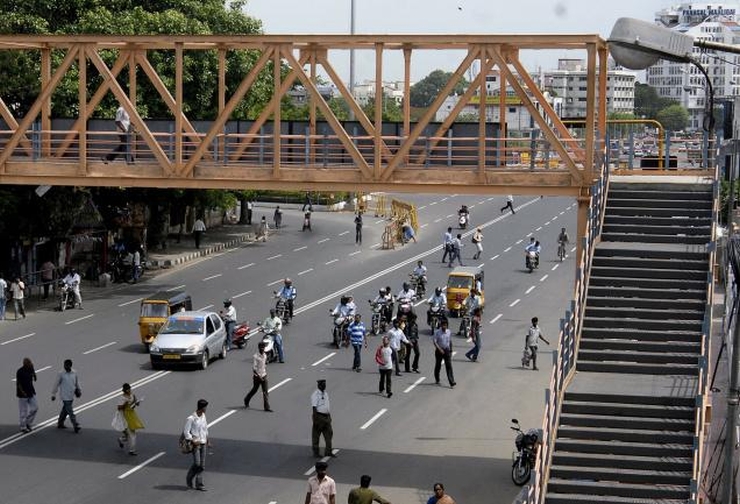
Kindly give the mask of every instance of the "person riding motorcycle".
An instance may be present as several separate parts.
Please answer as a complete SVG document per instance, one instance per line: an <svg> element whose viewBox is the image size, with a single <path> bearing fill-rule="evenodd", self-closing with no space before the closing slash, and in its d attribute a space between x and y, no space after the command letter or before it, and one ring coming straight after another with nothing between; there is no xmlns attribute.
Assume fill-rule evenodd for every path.
<svg viewBox="0 0 740 504"><path fill-rule="evenodd" d="M458 211L459 223L461 228L467 227L467 223L468 224L470 220L469 211L467 205L462 205L460 209Z"/></svg>
<svg viewBox="0 0 740 504"><path fill-rule="evenodd" d="M475 310L479 308L482 309L482 298L479 292L474 288L470 290L470 294L466 297L462 303L466 310L468 319L466 322L465 317L461 320L460 327L457 334L467 336L466 332L469 328L470 321L472 320Z"/></svg>
<svg viewBox="0 0 740 504"><path fill-rule="evenodd" d="M289 278L285 278L283 287L275 293L275 298L280 298L285 302L288 313L288 320L293 319L294 305L294 301L297 296L297 292L295 288L292 284L292 280Z"/></svg>
<svg viewBox="0 0 740 504"><path fill-rule="evenodd" d="M277 316L274 308L270 308L270 316L268 317L262 322L261 327L262 331L267 335L271 335L273 339L273 343L277 354L277 357L280 363L284 363L283 341L281 333L283 323L280 317Z"/></svg>
<svg viewBox="0 0 740 504"><path fill-rule="evenodd" d="M422 260L417 261L417 267L413 270L412 275L413 277L421 288L420 290L425 290L427 279L426 275L427 273L427 267L424 265Z"/></svg>
<svg viewBox="0 0 740 504"><path fill-rule="evenodd" d="M225 299L223 302L224 310L220 310L219 314L224 322L225 328L227 335L227 350L231 350L231 347L233 339L234 329L236 325L237 314L231 299Z"/></svg>
<svg viewBox="0 0 740 504"><path fill-rule="evenodd" d="M402 315L401 311L402 305L408 303L410 306L410 317L409 322L415 320L416 316L413 304L416 294L414 290L410 286L409 282L404 282L401 290L396 297L398 303L397 318L400 319Z"/></svg>
<svg viewBox="0 0 740 504"><path fill-rule="evenodd" d="M75 305L82 309L82 302L80 290L80 286L81 278L76 269L72 268L64 278L63 282L73 293L75 297Z"/></svg>
<svg viewBox="0 0 740 504"><path fill-rule="evenodd" d="M392 312L391 308L392 300L392 296L387 293L386 289L380 288L377 296L372 300L372 304L380 306L382 320L389 323L392 318Z"/></svg>
<svg viewBox="0 0 740 504"><path fill-rule="evenodd" d="M432 306L439 306L440 311L439 315L445 317L445 308L447 305L447 300L445 295L440 287L436 287L434 293L427 301L429 305L429 309L427 311L427 324L431 326L432 310Z"/></svg>
<svg viewBox="0 0 740 504"><path fill-rule="evenodd" d="M530 252L534 252L535 256L534 260L535 262L534 267L538 267L539 263L539 259L541 250L540 242L536 241L534 237L530 237L530 242L525 248L525 258Z"/></svg>
<svg viewBox="0 0 740 504"><path fill-rule="evenodd" d="M390 323L393 317L392 317L395 302L395 298L392 293L391 287L386 285L385 290L386 297L388 301L388 318L387 322Z"/></svg>
<svg viewBox="0 0 740 504"><path fill-rule="evenodd" d="M339 316L344 317L354 317L356 311L356 307L353 301L352 296L342 296L339 303L335 306L334 310L330 312L332 316L337 317Z"/></svg>

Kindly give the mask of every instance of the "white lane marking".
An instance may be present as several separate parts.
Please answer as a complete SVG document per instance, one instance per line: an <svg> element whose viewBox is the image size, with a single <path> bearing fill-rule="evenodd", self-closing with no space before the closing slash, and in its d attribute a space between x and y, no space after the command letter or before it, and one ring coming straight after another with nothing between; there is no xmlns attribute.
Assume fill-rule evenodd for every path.
<svg viewBox="0 0 740 504"><path fill-rule="evenodd" d="M369 248L373 249L381 247L382 244L381 243L377 243L373 245Z"/></svg>
<svg viewBox="0 0 740 504"><path fill-rule="evenodd" d="M284 281L282 278L267 284L268 288L270 286L272 286Z"/></svg>
<svg viewBox="0 0 740 504"><path fill-rule="evenodd" d="M512 248L512 246L511 246L507 248L503 251L506 252L507 252L511 250Z"/></svg>
<svg viewBox="0 0 740 504"><path fill-rule="evenodd" d="M140 464L136 466L122 474L118 476L118 479L121 480L138 471L147 465L165 455L165 452L159 452L159 453L151 457Z"/></svg>
<svg viewBox="0 0 740 504"><path fill-rule="evenodd" d="M208 428L211 428L230 416L235 413L236 413L237 410L231 410L214 420L207 424Z"/></svg>
<svg viewBox="0 0 740 504"><path fill-rule="evenodd" d="M559 264L554 265L551 270L551 271L555 271L559 266Z"/></svg>
<svg viewBox="0 0 740 504"><path fill-rule="evenodd" d="M289 382L293 379L291 378L287 378L274 385L268 389L268 392L272 392L276 389Z"/></svg>
<svg viewBox="0 0 740 504"><path fill-rule="evenodd" d="M525 239L521 239L516 242L514 243L517 245L521 244L524 240Z"/></svg>
<svg viewBox="0 0 740 504"><path fill-rule="evenodd" d="M490 258L491 262L492 261L496 259L501 255L498 254Z"/></svg>
<svg viewBox="0 0 740 504"><path fill-rule="evenodd" d="M348 256L353 256L358 254L361 253L361 250L359 250L348 254Z"/></svg>
<svg viewBox="0 0 740 504"><path fill-rule="evenodd" d="M236 299L252 293L252 291L250 290L232 296L232 299Z"/></svg>
<svg viewBox="0 0 740 504"><path fill-rule="evenodd" d="M36 373L39 373L46 370L50 369L52 367L49 365L35 370ZM10 381L15 382L16 382L16 378L14 378Z"/></svg>
<svg viewBox="0 0 740 504"><path fill-rule="evenodd" d="M428 226L428 223L424 223L426 224L422 224L420 227L420 228L424 228L424 227Z"/></svg>
<svg viewBox="0 0 740 504"><path fill-rule="evenodd" d="M560 215L564 215L565 211L562 211L558 214Z"/></svg>
<svg viewBox="0 0 740 504"><path fill-rule="evenodd" d="M443 202L448 200L449 198L450 197L445 197L443 198L439 201Z"/></svg>
<svg viewBox="0 0 740 504"><path fill-rule="evenodd" d="M237 268L239 270L245 269L255 265L255 263L248 263L250 264L243 265Z"/></svg>
<svg viewBox="0 0 740 504"><path fill-rule="evenodd" d="M335 355L336 355L336 352L331 352L331 353L317 361L310 365L313 367L314 367L329 359Z"/></svg>
<svg viewBox="0 0 740 504"><path fill-rule="evenodd" d="M0 440L0 449L6 448L24 437L34 435L49 427L55 426L58 420L58 414L38 424L32 432L26 434L18 432L4 439ZM75 413L80 413L111 400L120 397L121 390L118 386L115 390L75 408ZM152 382L171 373L171 371L158 371L134 382L130 382L132 390ZM52 367L47 366L39 370L36 370L37 373Z"/></svg>
<svg viewBox="0 0 740 504"><path fill-rule="evenodd" d="M545 281L548 277L550 275L546 274L538 281L542 282Z"/></svg>
<svg viewBox="0 0 740 504"><path fill-rule="evenodd" d="M36 334L35 332L31 333L0 343L0 346L4 346L4 345L18 341L32 337Z"/></svg>
<svg viewBox="0 0 740 504"><path fill-rule="evenodd" d="M218 278L222 276L222 272L218 274L212 275L204 278L201 280L205 282L213 279Z"/></svg>
<svg viewBox="0 0 740 504"><path fill-rule="evenodd" d="M112 342L105 344L95 348L89 350L82 353L82 355L87 355L103 349L116 344L117 343L116 341L112 341Z"/></svg>
<svg viewBox="0 0 740 504"><path fill-rule="evenodd" d="M542 228L541 226L537 228L536 227L535 232L536 232L540 231Z"/></svg>
<svg viewBox="0 0 740 504"><path fill-rule="evenodd" d="M411 392L414 388L425 380L426 380L426 377L420 377L412 384L403 391L403 393L407 393Z"/></svg>
<svg viewBox="0 0 740 504"><path fill-rule="evenodd" d="M348 234L349 232L350 231L345 231L343 232L338 234L338 236L342 236Z"/></svg>
<svg viewBox="0 0 740 504"><path fill-rule="evenodd" d="M91 318L95 315L94 314L91 314L75 319L65 322L65 325L70 325L77 322Z"/></svg>
<svg viewBox="0 0 740 504"><path fill-rule="evenodd" d="M122 303L117 305L118 307L122 307L139 302L144 299L142 298L138 298L127 302Z"/></svg>
<svg viewBox="0 0 740 504"><path fill-rule="evenodd" d="M413 304L414 307L416 307L420 305L425 302L426 302L426 299L422 299L416 303Z"/></svg>
<svg viewBox="0 0 740 504"><path fill-rule="evenodd" d="M525 294L528 294L536 288L536 285L534 285L530 287L526 290Z"/></svg>
<svg viewBox="0 0 740 504"><path fill-rule="evenodd" d="M485 265L485 263L482 263L478 265L477 268L480 269L484 267Z"/></svg>
<svg viewBox="0 0 740 504"><path fill-rule="evenodd" d="M333 259L325 263L325 265L329 265L333 263L338 262L338 259Z"/></svg>
<svg viewBox="0 0 740 504"><path fill-rule="evenodd" d="M553 216L551 220L554 221L558 219L558 216L556 215L554 216Z"/></svg>
<svg viewBox="0 0 740 504"><path fill-rule="evenodd" d="M437 205L438 202L436 201L429 203L429 206L432 206Z"/></svg>
<svg viewBox="0 0 740 504"><path fill-rule="evenodd" d="M441 222L442 220L442 218L437 218L439 219L435 219L434 222L435 223Z"/></svg>
<svg viewBox="0 0 740 504"><path fill-rule="evenodd" d="M209 309L213 307L214 306L213 304L209 304L197 310L200 311L204 311Z"/></svg>
<svg viewBox="0 0 740 504"><path fill-rule="evenodd" d="M181 284L183 285L180 285L167 289L166 292L170 292L182 289L183 289L187 286L185 284Z"/></svg>
<svg viewBox="0 0 740 504"><path fill-rule="evenodd" d="M492 324L499 320L503 315L504 314L499 313L498 315L489 322L489 324Z"/></svg>
<svg viewBox="0 0 740 504"><path fill-rule="evenodd" d="M298 273L298 276L300 276L310 272L313 271L313 268L308 268L310 269L304 270Z"/></svg>
<svg viewBox="0 0 740 504"><path fill-rule="evenodd" d="M387 412L387 408L383 408L371 418L364 424L360 427L360 430L365 430L370 426L378 419Z"/></svg>
<svg viewBox="0 0 740 504"><path fill-rule="evenodd" d="M570 252L572 253L576 251L576 247L573 247Z"/></svg>
<svg viewBox="0 0 740 504"><path fill-rule="evenodd" d="M266 260L269 261L273 260L277 258L282 257L282 254L276 254L276 255L268 257Z"/></svg>
<svg viewBox="0 0 740 504"><path fill-rule="evenodd" d="M426 208L427 205L423 205L423 206L418 207L418 210L422 210L422 209Z"/></svg>
<svg viewBox="0 0 740 504"><path fill-rule="evenodd" d="M454 214L449 214L444 218L449 218L453 217Z"/></svg>
<svg viewBox="0 0 740 504"><path fill-rule="evenodd" d="M485 200L482 200L480 201L476 204L481 205L485 203Z"/></svg>
<svg viewBox="0 0 740 504"><path fill-rule="evenodd" d="M384 219L378 219L380 220L376 220L374 223L374 224L378 224L383 222L386 220Z"/></svg>
<svg viewBox="0 0 740 504"><path fill-rule="evenodd" d="M491 197L487 198L487 201L493 201L494 199L494 197Z"/></svg>
<svg viewBox="0 0 740 504"><path fill-rule="evenodd" d="M311 468L304 473L305 476L311 476L315 471L315 466L314 464ZM328 462L328 461L330 457L326 456L318 460L324 462ZM336 448L332 450L332 453L336 456L340 451L340 450Z"/></svg>
<svg viewBox="0 0 740 504"><path fill-rule="evenodd" d="M305 246L301 246L303 247L300 247L293 249L293 252L296 252L307 249L309 247Z"/></svg>
<svg viewBox="0 0 740 504"><path fill-rule="evenodd" d="M544 226L548 226L551 222L552 221L549 221L545 222Z"/></svg>
<svg viewBox="0 0 740 504"><path fill-rule="evenodd" d="M520 301L520 299L517 299L509 305L509 307L513 307L519 303Z"/></svg>
<svg viewBox="0 0 740 504"><path fill-rule="evenodd" d="M317 244L320 244L326 242L330 240L330 238L327 238L323 239L317 242Z"/></svg>
<svg viewBox="0 0 740 504"><path fill-rule="evenodd" d="M472 204L468 206L470 207L468 208L473 208L477 205L474 204Z"/></svg>

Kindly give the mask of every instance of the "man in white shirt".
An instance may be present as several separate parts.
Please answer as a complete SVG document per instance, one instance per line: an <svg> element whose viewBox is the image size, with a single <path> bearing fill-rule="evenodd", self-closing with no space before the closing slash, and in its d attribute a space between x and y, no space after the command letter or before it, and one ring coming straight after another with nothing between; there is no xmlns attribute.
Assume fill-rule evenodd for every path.
<svg viewBox="0 0 740 504"><path fill-rule="evenodd" d="M393 319L393 327L388 332L388 336L392 353L392 360L396 370L395 374L401 377L399 358L399 352L401 348L401 344L410 344L404 332L400 327L400 318Z"/></svg>
<svg viewBox="0 0 740 504"><path fill-rule="evenodd" d="M388 399L392 396L391 383L392 385L393 363L393 352L390 346L390 341L387 335L382 338L382 345L378 351L381 357L381 359L377 361L379 368L379 372L380 376L379 381L379 393L382 394L386 391Z"/></svg>
<svg viewBox="0 0 740 504"><path fill-rule="evenodd" d="M107 163L113 160L121 154L124 153L128 163L132 163L134 159L130 151L129 141L130 125L130 117L128 113L121 104L118 106L115 117L116 128L118 132L119 144L114 150L105 156L104 161Z"/></svg>
<svg viewBox="0 0 740 504"><path fill-rule="evenodd" d="M210 443L208 439L208 424L205 413L209 402L204 399L198 399L196 411L187 418L183 432L185 438L192 443L193 447L192 455L193 461L188 471L186 478L186 483L188 488L192 489L194 479L195 481L195 490L205 491L206 489L203 483L202 474L204 472L206 459L207 447Z"/></svg>
<svg viewBox="0 0 740 504"><path fill-rule="evenodd" d="M75 297L75 305L82 309L82 302L80 290L80 286L81 278L76 269L72 268L65 277L63 281L69 288L73 293Z"/></svg>
<svg viewBox="0 0 740 504"><path fill-rule="evenodd" d="M452 244L453 238L452 231L452 227L448 227L446 231L443 236L443 249L444 251L442 260L443 264L452 252Z"/></svg>
<svg viewBox="0 0 740 504"><path fill-rule="evenodd" d="M0 320L5 320L6 305L7 301L6 292L8 288L8 284L3 278L0 272Z"/></svg>
<svg viewBox="0 0 740 504"><path fill-rule="evenodd" d="M244 399L245 408L249 408L249 404L252 398L260 387L262 388L264 410L267 412L272 412L269 402L268 386L266 365L267 363L267 356L265 352L266 345L263 341L258 344L258 352L253 355L253 364L252 368L253 372L253 385L251 389Z"/></svg>
<svg viewBox="0 0 740 504"><path fill-rule="evenodd" d="M136 283L141 274L142 270L141 265L141 258L140 247L137 247L134 252L133 257L133 282Z"/></svg>
<svg viewBox="0 0 740 504"><path fill-rule="evenodd" d="M275 309L270 309L270 316L265 319L262 324L262 328L265 334L271 334L273 338L273 342L279 363L284 363L284 355L283 340L281 332L283 324L281 318L276 315Z"/></svg>
<svg viewBox="0 0 740 504"><path fill-rule="evenodd" d="M234 329L236 324L237 316L236 310L232 303L231 299L225 299L223 303L224 307L219 313L224 322L227 336L227 350L231 350L231 345L232 345Z"/></svg>
<svg viewBox="0 0 740 504"><path fill-rule="evenodd" d="M320 461L315 464L316 475L309 477L307 491L305 500L305 504L335 504L336 494L336 485L334 480L326 474L328 467L326 462Z"/></svg>
<svg viewBox="0 0 740 504"><path fill-rule="evenodd" d="M14 309L15 321L18 317L19 312L23 318L26 318L25 309L24 293L25 289L25 283L21 280L19 276L16 276L14 280L11 284L10 289L13 297Z"/></svg>
<svg viewBox="0 0 740 504"><path fill-rule="evenodd" d="M538 370L537 365L537 361L538 341L541 340L549 345L549 341L543 336L539 327L538 326L538 317L533 317L531 320L532 325L527 332L525 346L531 353L532 370Z"/></svg>
<svg viewBox="0 0 740 504"><path fill-rule="evenodd" d="M507 197L506 204L500 209L502 214L506 209L510 209L513 215L515 212L513 205L513 195L509 194L511 195L507 195Z"/></svg>
<svg viewBox="0 0 740 504"><path fill-rule="evenodd" d="M196 249L199 249L202 237L206 230L206 226L202 219L198 218L194 221L193 230L193 235Z"/></svg>
<svg viewBox="0 0 740 504"><path fill-rule="evenodd" d="M311 396L312 414L312 449L315 457L319 458L319 446L320 436L323 434L326 446L325 451L325 456L333 457L337 456L332 451L332 444L333 436L332 421L330 413L330 404L329 395L326 391L326 379L317 379L317 388Z"/></svg>
<svg viewBox="0 0 740 504"><path fill-rule="evenodd" d="M75 370L72 367L72 360L66 359L63 364L64 368L58 375L51 393L51 400L54 401L58 392L63 405L59 415L57 423L57 428L62 429L66 428L65 421L68 415L73 426L75 433L79 433L81 428L76 418L73 408L73 402L75 398L79 396L79 389L78 377Z"/></svg>

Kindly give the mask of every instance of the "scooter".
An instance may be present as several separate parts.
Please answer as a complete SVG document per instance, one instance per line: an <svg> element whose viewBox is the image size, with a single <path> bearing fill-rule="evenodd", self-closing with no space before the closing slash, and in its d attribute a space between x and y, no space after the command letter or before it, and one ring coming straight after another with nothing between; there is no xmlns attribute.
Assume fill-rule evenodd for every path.
<svg viewBox="0 0 740 504"><path fill-rule="evenodd" d="M511 419L513 424L510 428L517 432L515 443L516 450L512 454L513 463L512 466L512 479L515 484L522 487L530 478L535 465L537 449L541 441L538 429L530 429L525 432L521 428L517 419Z"/></svg>
<svg viewBox="0 0 740 504"><path fill-rule="evenodd" d="M536 270L539 265L539 257L537 253L533 250L525 251L525 264L526 270L527 268L531 274L535 268Z"/></svg>
<svg viewBox="0 0 740 504"><path fill-rule="evenodd" d="M458 223L460 229L466 229L468 224L468 215L463 213L459 215Z"/></svg>
<svg viewBox="0 0 740 504"><path fill-rule="evenodd" d="M340 346L349 346L349 337L347 331L350 317L346 317L339 314L334 315L330 309L330 314L333 318L333 325L332 334L333 344L336 348L340 348Z"/></svg>
<svg viewBox="0 0 740 504"><path fill-rule="evenodd" d="M261 323L258 323L259 331L264 333L262 337L260 342L265 344L265 353L267 356L267 363L272 363L277 361L278 357L274 347L274 341L276 332L274 329L269 331L263 327Z"/></svg>

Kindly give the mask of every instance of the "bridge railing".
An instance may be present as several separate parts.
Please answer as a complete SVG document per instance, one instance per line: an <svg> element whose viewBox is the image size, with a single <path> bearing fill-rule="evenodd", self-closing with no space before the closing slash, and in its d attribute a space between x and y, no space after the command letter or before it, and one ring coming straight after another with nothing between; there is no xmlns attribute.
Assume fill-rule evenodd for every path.
<svg viewBox="0 0 740 504"><path fill-rule="evenodd" d="M536 461L531 483L526 493L526 504L539 504L544 502L549 469L554 448L556 430L558 425L561 406L567 385L574 374L583 317L587 295L589 278L594 248L600 236L609 182L609 168L604 165L596 182L592 185L586 233L582 240L582 250L577 269L575 288L570 310L566 311L565 316L560 322L557 350L552 353L554 363L549 384L545 394L545 408L542 427L543 437Z"/></svg>

